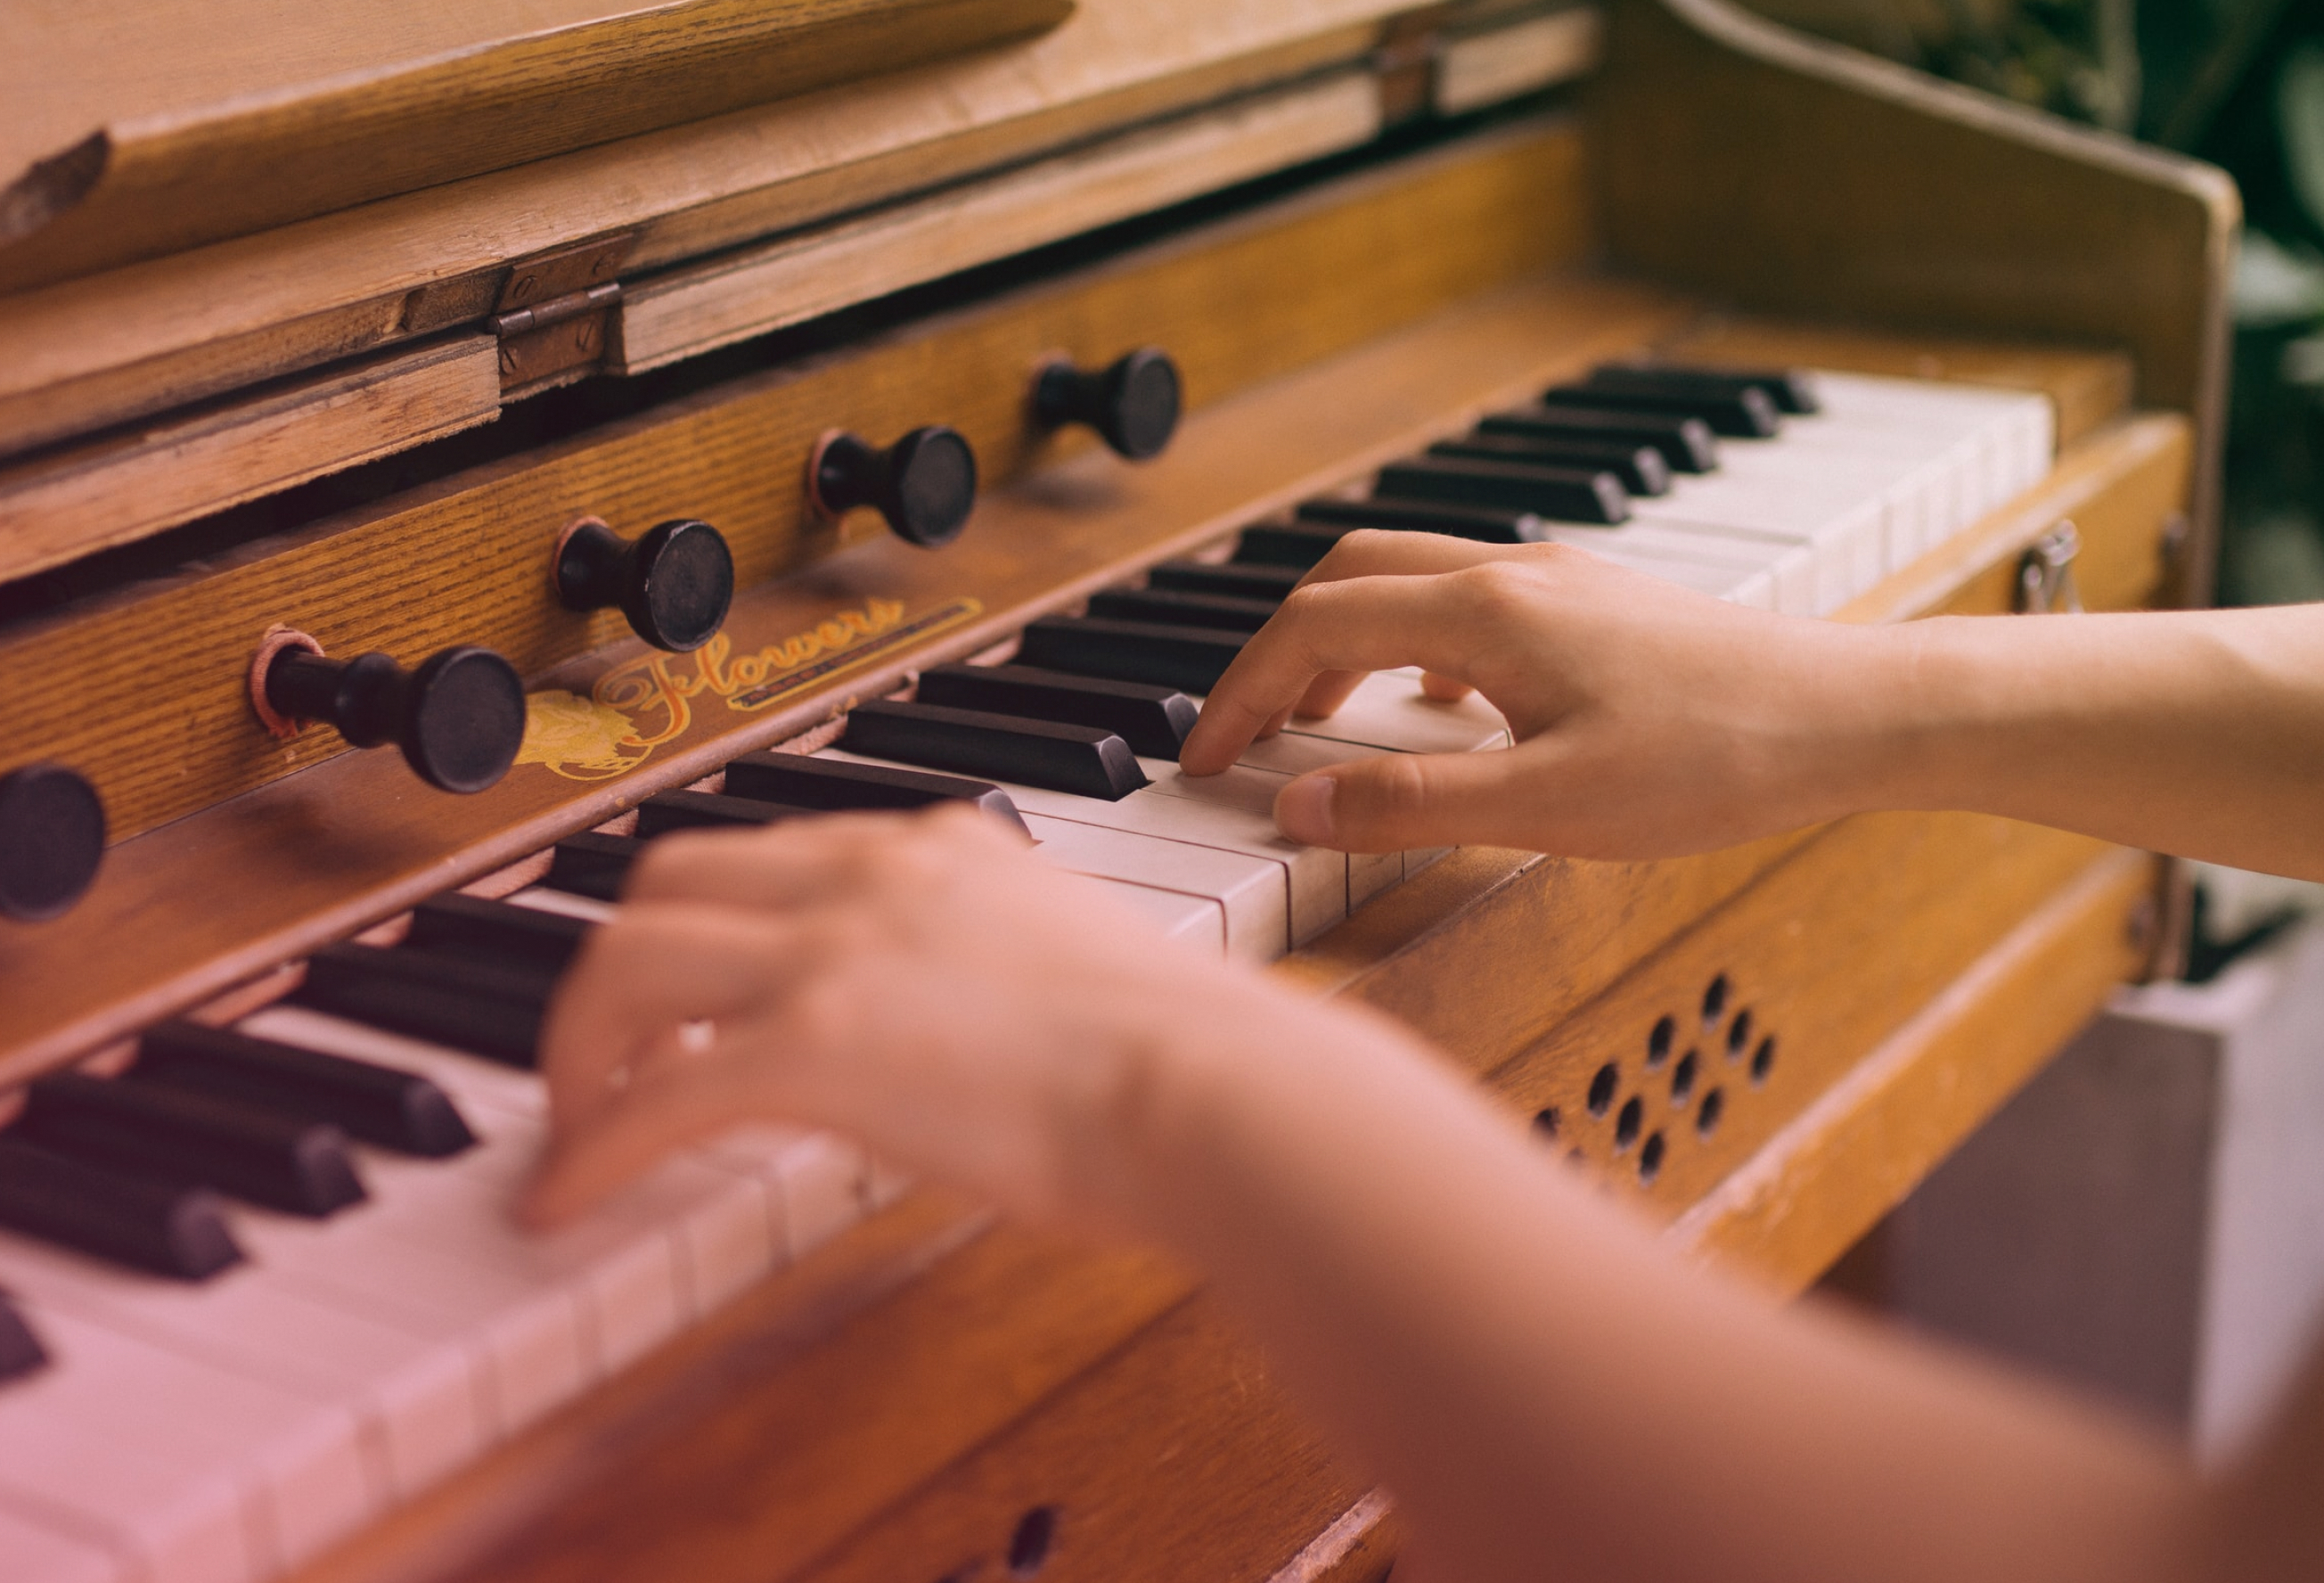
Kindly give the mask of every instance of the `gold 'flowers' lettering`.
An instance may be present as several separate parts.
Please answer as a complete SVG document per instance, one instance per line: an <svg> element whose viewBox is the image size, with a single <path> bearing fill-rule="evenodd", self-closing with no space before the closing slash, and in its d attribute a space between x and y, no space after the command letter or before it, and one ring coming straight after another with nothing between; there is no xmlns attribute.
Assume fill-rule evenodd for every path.
<svg viewBox="0 0 2324 1583"><path fill-rule="evenodd" d="M692 727L696 700L714 697L743 712L762 709L823 680L982 613L978 601L960 599L908 622L900 602L870 597L862 608L840 611L804 631L752 652L739 654L723 631L692 654L650 653L615 668L598 680L586 700L565 692L541 692L530 699L527 739L519 762L540 763L569 779L598 779L620 773Z"/></svg>

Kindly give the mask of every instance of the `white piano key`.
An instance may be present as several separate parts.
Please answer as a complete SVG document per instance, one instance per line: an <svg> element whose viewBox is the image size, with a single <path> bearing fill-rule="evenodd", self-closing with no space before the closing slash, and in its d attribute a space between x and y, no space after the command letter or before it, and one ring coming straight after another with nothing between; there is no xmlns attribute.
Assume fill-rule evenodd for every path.
<svg viewBox="0 0 2324 1583"><path fill-rule="evenodd" d="M549 912L558 913L594 923L609 921L618 911L615 904L536 884L505 897L511 903Z"/></svg>
<svg viewBox="0 0 2324 1583"><path fill-rule="evenodd" d="M633 1191L659 1203L691 1282L712 1301L723 1300L773 1266L783 1251L782 1210L768 1202L768 1188L755 1173L743 1178L730 1171L708 1174L682 1156ZM429 1076L462 1102L536 1124L547 1115L546 1086L537 1075L302 1008L273 1007L244 1020L243 1030L309 1048L395 1065ZM660 1324L659 1278L637 1273L650 1297L623 1299L606 1295L609 1366L633 1356L639 1346L633 1338Z"/></svg>
<svg viewBox="0 0 2324 1583"><path fill-rule="evenodd" d="M1552 529L1553 539L1590 551L1629 568L1714 597L1792 613L1811 614L1817 596L1819 571L1812 546L1795 539L1682 521L1663 521L1641 516L1617 529Z"/></svg>
<svg viewBox="0 0 2324 1583"><path fill-rule="evenodd" d="M14 1583L127 1583L126 1564L95 1535L74 1536L74 1532L48 1526L29 1514L22 1515L8 1509L6 1493L0 1489L0 1576Z"/></svg>
<svg viewBox="0 0 2324 1583"><path fill-rule="evenodd" d="M1421 671L1407 667L1366 676L1336 712L1321 719L1295 717L1286 727L1286 735L1322 737L1349 743L1413 753L1466 752L1508 745L1510 740L1505 720L1494 708L1473 692L1458 702L1445 703L1427 698L1421 689Z"/></svg>
<svg viewBox="0 0 2324 1583"><path fill-rule="evenodd" d="M1223 957L1226 951L1223 908L1215 901L1097 876L1076 875L1075 880L1100 890L1111 902L1139 914L1166 939L1178 940Z"/></svg>
<svg viewBox="0 0 2324 1583"><path fill-rule="evenodd" d="M1282 868L1293 946L1304 943L1346 916L1347 864L1344 855L1291 842L1276 829L1271 814L1273 792L1285 778L1237 766L1180 794L1165 794L1149 786L1113 802L1000 782L1021 811L1224 850L1273 861ZM881 763L828 748L820 756L861 763Z"/></svg>
<svg viewBox="0 0 2324 1583"><path fill-rule="evenodd" d="M1233 769L1219 776L1190 777L1172 760L1140 759L1151 784L1148 789L1157 795L1176 796L1245 809L1263 819L1269 829L1275 828L1274 800L1295 773L1260 766L1248 751ZM1350 853L1341 855L1345 866L1346 909L1351 910L1402 878L1400 853ZM1360 745L1345 745L1360 753L1390 751ZM1296 745L1280 753L1294 755L1301 751Z"/></svg>
<svg viewBox="0 0 2324 1583"><path fill-rule="evenodd" d="M1076 873L1185 894L1213 903L1221 909L1224 951L1240 958L1265 962L1282 955L1289 938L1288 895L1279 862L1027 812L1024 816L1043 859Z"/></svg>
<svg viewBox="0 0 2324 1583"><path fill-rule="evenodd" d="M171 1351L354 1413L385 1486L397 1498L407 1498L482 1450L487 1440L473 1363L463 1352L432 1346L398 1328L271 1282L263 1265L244 1263L200 1283L182 1282L115 1266L11 1234L0 1232L0 1284L43 1306L78 1314Z"/></svg>
<svg viewBox="0 0 2324 1583"><path fill-rule="evenodd" d="M588 1298L572 1280L544 1276L511 1228L503 1230L516 1188L537 1153L540 1125L497 1114L477 1127L484 1141L453 1162L367 1161L374 1200L319 1224L253 1208L237 1215L235 1233L274 1284L373 1316L436 1344L466 1349L482 1378L487 1424L495 1436L512 1433L563 1402L596 1378L595 1319Z"/></svg>
<svg viewBox="0 0 2324 1583"><path fill-rule="evenodd" d="M0 1394L0 1494L71 1514L134 1558L141 1576L157 1583L254 1583L307 1558L374 1514L383 1497L366 1477L352 1416L193 1360L58 1309L35 1308L51 1367Z"/></svg>
<svg viewBox="0 0 2324 1583"><path fill-rule="evenodd" d="M729 1170L747 1174L765 1184L779 1208L783 1236L779 1249L783 1262L794 1262L862 1219L871 1201L870 1166L860 1146L835 1134L765 1124L748 1124L701 1144L702 1156Z"/></svg>

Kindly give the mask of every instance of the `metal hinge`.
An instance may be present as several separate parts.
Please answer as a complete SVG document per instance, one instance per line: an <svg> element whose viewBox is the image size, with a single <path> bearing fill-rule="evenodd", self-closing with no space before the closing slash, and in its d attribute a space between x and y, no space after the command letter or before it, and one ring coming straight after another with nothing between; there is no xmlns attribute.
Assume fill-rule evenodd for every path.
<svg viewBox="0 0 2324 1583"><path fill-rule="evenodd" d="M1388 18L1374 48L1370 64L1379 87L1383 125L1393 126L1426 116L1433 106L1442 27L1455 7L1440 3Z"/></svg>
<svg viewBox="0 0 2324 1583"><path fill-rule="evenodd" d="M2081 546L2076 524L2064 520L2025 550L2018 560L2016 609L2024 614L2080 613L2083 608L2073 576L2072 564Z"/></svg>
<svg viewBox="0 0 2324 1583"><path fill-rule="evenodd" d="M503 397L521 394L581 378L602 366L612 336L613 312L622 299L622 287L615 276L634 245L637 234L626 231L513 263L489 323L500 339L499 358Z"/></svg>

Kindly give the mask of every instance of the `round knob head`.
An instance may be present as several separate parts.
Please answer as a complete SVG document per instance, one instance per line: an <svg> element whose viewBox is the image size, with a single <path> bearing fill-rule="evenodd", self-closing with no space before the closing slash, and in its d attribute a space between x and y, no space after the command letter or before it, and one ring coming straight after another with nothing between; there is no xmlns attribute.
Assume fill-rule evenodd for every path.
<svg viewBox="0 0 2324 1583"><path fill-rule="evenodd" d="M893 530L908 542L930 548L946 543L960 535L974 505L978 475L973 449L964 436L946 425L919 427L905 435L888 451L886 484L876 502Z"/></svg>
<svg viewBox="0 0 2324 1583"><path fill-rule="evenodd" d="M1161 453L1173 436L1181 412L1181 381L1174 362L1162 351L1148 347L1130 353L1111 365L1103 375L1103 393L1095 424L1110 447L1126 458L1143 461Z"/></svg>
<svg viewBox="0 0 2324 1583"><path fill-rule="evenodd" d="M478 792L494 785L513 764L523 739L527 714L522 684L513 667L501 655L481 647L459 646L438 653L411 673L398 739L407 763L423 780L440 790L460 793Z"/></svg>
<svg viewBox="0 0 2324 1583"><path fill-rule="evenodd" d="M106 835L106 816L100 798L88 781L72 771L53 764L34 764L0 776L0 915L31 922L61 916L86 893L100 866Z"/></svg>
<svg viewBox="0 0 2324 1583"><path fill-rule="evenodd" d="M631 579L621 605L637 634L657 647L679 653L698 648L718 631L729 611L734 589L734 566L730 548L721 533L708 523L688 519L662 523L641 537L635 549Z"/></svg>

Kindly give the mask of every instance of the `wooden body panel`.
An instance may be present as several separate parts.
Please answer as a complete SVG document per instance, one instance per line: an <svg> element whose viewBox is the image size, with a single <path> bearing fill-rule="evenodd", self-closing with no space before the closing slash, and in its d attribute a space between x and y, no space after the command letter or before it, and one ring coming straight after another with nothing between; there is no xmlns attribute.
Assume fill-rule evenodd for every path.
<svg viewBox="0 0 2324 1583"><path fill-rule="evenodd" d="M233 569L187 589L203 608L247 621L237 588L296 582L265 562L272 553L456 568L463 592L443 612L454 625L498 600L525 613L530 627L472 629L532 671L613 639L619 626L567 616L548 597L530 536L556 532L558 509L644 525L676 514L706 516L731 537L744 582L760 580L832 545L805 512L804 471L815 440L830 427L857 427L881 444L921 422L947 421L971 438L988 487L1088 442L1079 432L1050 437L1032 428L1025 402L1034 364L1049 354L1102 362L1140 344L1160 344L1177 358L1194 407L1477 293L1584 257L1592 250L1579 131L1570 121L1534 125L1439 155L1342 180L1302 196L825 356L743 377L435 486L321 523L290 545L251 545ZM179 425L0 470L0 579L14 579L236 501L261 477L269 489L293 481L267 452L215 475L189 467ZM675 337L720 338L721 311L784 315L781 291L763 272L793 262L844 294L860 285L864 259L828 256L818 241L788 263L756 253L640 294L631 304ZM203 427L297 424L296 444L327 449L336 440L318 397L301 387L266 403L238 403ZM459 336L387 363L392 371L482 348L490 368L491 339ZM162 495L117 453L126 444L180 465ZM1400 227L1422 223L1455 239L1442 248L1399 249ZM487 385L463 403L464 422L494 415L497 393ZM1263 338L1235 333L1245 315L1265 316L1285 332ZM342 444L399 449L374 426ZM487 570L504 545L527 554L521 564ZM865 239L882 250L896 239L868 220ZM535 427L523 411L507 427Z"/></svg>
<svg viewBox="0 0 2324 1583"><path fill-rule="evenodd" d="M2190 599L2201 600L2207 588L2226 377L2227 274L2240 209L2233 182L2216 168L2113 138L1789 31L1721 0L1622 0L1613 7L1607 62L1594 104L1601 215L1612 249L1626 265L1755 311L1799 313L1938 331L2078 340L2122 347L2135 362L2139 402L2190 413L2199 424Z"/></svg>
<svg viewBox="0 0 2324 1583"><path fill-rule="evenodd" d="M111 8L98 26L76 27L36 8L0 30L13 122L0 153L0 291L45 283L878 73L943 59L1052 28L1071 14L1071 0L693 0L632 7L502 0L452 8L255 5Z"/></svg>
<svg viewBox="0 0 2324 1583"><path fill-rule="evenodd" d="M471 321L491 312L516 262L614 233L635 233L628 267L643 272L991 172L1125 127L1363 60L1398 0L1083 0L1065 24L1028 44L710 118L412 192L172 255L0 296L0 338L14 354L0 373L0 454Z"/></svg>

